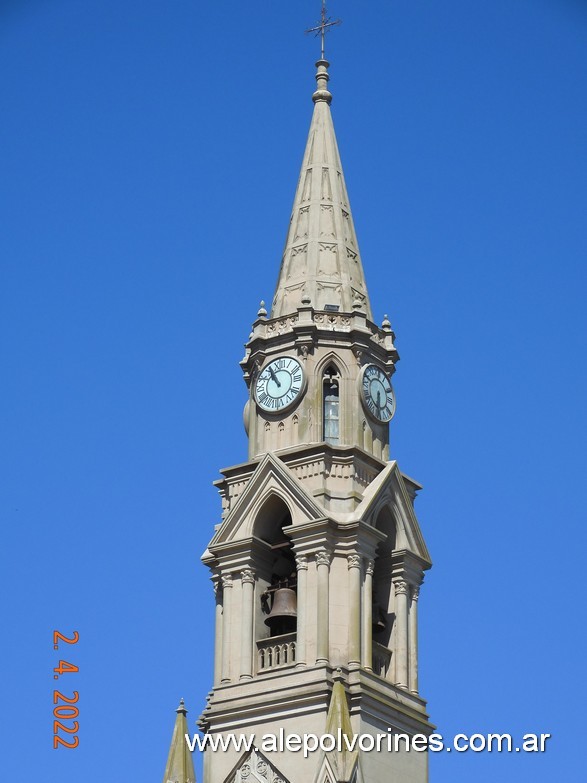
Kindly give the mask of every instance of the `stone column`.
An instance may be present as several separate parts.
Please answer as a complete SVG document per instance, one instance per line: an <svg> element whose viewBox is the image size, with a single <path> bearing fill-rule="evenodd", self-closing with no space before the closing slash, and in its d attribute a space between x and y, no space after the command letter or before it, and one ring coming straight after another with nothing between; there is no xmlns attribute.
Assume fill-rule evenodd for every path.
<svg viewBox="0 0 587 783"><path fill-rule="evenodd" d="M222 577L223 598L222 649L221 683L225 683L230 682L230 670L231 648L230 644L232 615L231 611L232 599L232 587L233 589L232 577L229 573Z"/></svg>
<svg viewBox="0 0 587 783"><path fill-rule="evenodd" d="M405 580L394 581L396 612L396 642L395 646L396 666L396 685L404 689L408 689L408 598L409 586Z"/></svg>
<svg viewBox="0 0 587 783"><path fill-rule="evenodd" d="M297 629L296 640L296 667L300 668L307 666L306 655L306 644L307 622L306 612L307 598L307 583L308 561L306 556L299 556L296 558L297 578L297 618L296 625Z"/></svg>
<svg viewBox="0 0 587 783"><path fill-rule="evenodd" d="M316 663L329 663L329 577L330 555L325 549L321 549L316 553L317 573L317 654Z"/></svg>
<svg viewBox="0 0 587 783"><path fill-rule="evenodd" d="M420 586L416 585L412 587L411 601L409 613L409 688L412 693L418 694L418 627L417 610Z"/></svg>
<svg viewBox="0 0 587 783"><path fill-rule="evenodd" d="M348 555L349 585L349 636L348 643L349 667L358 667L361 663L361 558L358 554Z"/></svg>
<svg viewBox="0 0 587 783"><path fill-rule="evenodd" d="M253 631L254 574L251 569L244 569L241 573L242 599L241 622L241 646L240 679L252 679Z"/></svg>
<svg viewBox="0 0 587 783"><path fill-rule="evenodd" d="M361 659L362 657L362 667L368 671L372 671L372 645L373 623L372 613L373 601L373 584L374 560L367 560L365 563L365 571L363 591L362 638Z"/></svg>
<svg viewBox="0 0 587 783"><path fill-rule="evenodd" d="M222 626L223 620L222 613L223 609L222 604L222 591L217 577L213 583L215 598L215 640L214 663L214 686L219 685L221 680L222 656Z"/></svg>

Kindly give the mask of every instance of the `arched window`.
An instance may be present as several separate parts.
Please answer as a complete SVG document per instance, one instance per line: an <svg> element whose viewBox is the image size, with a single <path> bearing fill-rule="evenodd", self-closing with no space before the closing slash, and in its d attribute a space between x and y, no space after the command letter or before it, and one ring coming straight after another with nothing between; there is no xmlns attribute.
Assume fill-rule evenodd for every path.
<svg viewBox="0 0 587 783"><path fill-rule="evenodd" d="M340 441L340 396L339 392L340 376L337 369L333 365L329 365L324 374L323 379L323 438L325 442L335 445L338 445Z"/></svg>
<svg viewBox="0 0 587 783"><path fill-rule="evenodd" d="M390 662L393 626L395 618L395 600L392 588L392 554L396 545L396 525L390 508L386 506L379 513L376 520L376 528L387 537L379 543L374 564L372 602L373 659L375 674L386 677Z"/></svg>
<svg viewBox="0 0 587 783"><path fill-rule="evenodd" d="M269 544L271 553L265 552L264 563L257 569L257 575L260 594L260 607L262 611L257 623L258 644L263 638L281 636L295 633L297 624L297 573L292 542L288 535L288 529L292 524L291 514L287 506L279 497L271 495L259 510L252 534ZM269 660L266 656L276 654L277 648L260 646L259 650L264 650L260 665L261 669L272 668L277 664L273 659ZM292 664L295 654L295 639L284 641L284 645L294 641L294 647L287 649L287 660Z"/></svg>

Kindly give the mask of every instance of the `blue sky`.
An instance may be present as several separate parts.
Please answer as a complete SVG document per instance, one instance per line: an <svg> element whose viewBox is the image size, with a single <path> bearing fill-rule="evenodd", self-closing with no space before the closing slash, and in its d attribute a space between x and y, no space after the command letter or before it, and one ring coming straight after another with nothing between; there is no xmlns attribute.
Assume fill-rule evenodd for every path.
<svg viewBox="0 0 587 783"><path fill-rule="evenodd" d="M317 41L302 34L320 14L318 1L201 3L194 0L4 0L0 6L0 145L1 513L3 540L0 568L4 601L3 778L40 777L49 783L161 780L178 699L185 697L193 726L211 683L213 600L210 582L198 560L220 515L213 482L219 469L247 458L241 415L246 396L238 364L260 299L271 299L310 117ZM437 754L430 759L433 783L578 779L584 774L578 721L584 700L585 433L585 322L587 167L587 4L582 0L398 0L366 3L332 0L329 11L345 21L328 41L335 122L375 318L390 314L402 359L394 381L399 406L392 427L392 456L425 487L416 505L434 562L421 596L421 690L441 732L548 732L554 736L545 755ZM80 748L52 749L53 631L76 628L82 637L70 658L81 667L64 682L80 692Z"/></svg>

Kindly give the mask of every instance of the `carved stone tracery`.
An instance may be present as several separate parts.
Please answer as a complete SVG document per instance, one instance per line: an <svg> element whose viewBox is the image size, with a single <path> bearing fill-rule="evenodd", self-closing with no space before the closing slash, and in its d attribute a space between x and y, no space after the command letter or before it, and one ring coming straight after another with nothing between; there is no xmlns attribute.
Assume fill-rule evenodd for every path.
<svg viewBox="0 0 587 783"><path fill-rule="evenodd" d="M239 764L238 768L226 779L225 783L289 783L274 765L257 750L253 749Z"/></svg>

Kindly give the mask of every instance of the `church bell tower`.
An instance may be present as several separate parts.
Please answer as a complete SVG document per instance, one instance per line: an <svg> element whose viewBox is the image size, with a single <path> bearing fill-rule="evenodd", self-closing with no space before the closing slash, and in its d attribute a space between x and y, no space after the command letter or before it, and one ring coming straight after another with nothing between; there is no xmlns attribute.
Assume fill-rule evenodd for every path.
<svg viewBox="0 0 587 783"><path fill-rule="evenodd" d="M211 570L216 599L214 683L199 725L209 735L255 734L255 747L248 750L205 750L203 783L389 783L426 783L427 752L344 749L304 754L280 746L266 753L259 743L266 734L368 735L392 733L429 734L432 730L418 686L417 607L423 573L432 565L413 507L420 485L403 474L390 453L389 429L396 405L391 381L398 359L392 328L386 316L379 327L373 317L331 114L328 63L323 57L317 63L314 109L273 302L259 310L241 364L248 394L244 415L249 444L248 461L225 469L216 484L222 500L222 518L202 559Z"/></svg>

